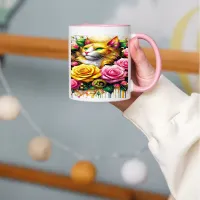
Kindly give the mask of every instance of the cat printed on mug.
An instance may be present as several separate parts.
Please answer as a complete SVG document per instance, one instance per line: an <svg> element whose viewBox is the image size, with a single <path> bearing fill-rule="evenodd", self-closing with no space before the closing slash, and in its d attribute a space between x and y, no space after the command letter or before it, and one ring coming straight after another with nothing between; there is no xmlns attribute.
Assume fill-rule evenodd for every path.
<svg viewBox="0 0 200 200"><path fill-rule="evenodd" d="M97 42L95 39L91 38L88 39L89 43L80 48L80 51L75 58L75 60L81 63L85 64L94 65L100 68L101 68L106 65L112 64L120 55L119 46L119 40L117 36L110 40L100 41L99 42L99 38Z"/></svg>

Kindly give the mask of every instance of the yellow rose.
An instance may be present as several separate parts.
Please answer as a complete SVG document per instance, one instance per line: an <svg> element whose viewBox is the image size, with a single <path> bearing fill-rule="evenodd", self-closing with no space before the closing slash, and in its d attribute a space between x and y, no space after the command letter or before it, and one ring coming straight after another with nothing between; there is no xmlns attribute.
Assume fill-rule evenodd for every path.
<svg viewBox="0 0 200 200"><path fill-rule="evenodd" d="M99 68L93 65L90 65L82 64L77 66L76 66L72 68L71 73L71 77L76 80L80 81L87 82L87 83L93 81L95 79L100 77L101 76L101 72Z"/></svg>

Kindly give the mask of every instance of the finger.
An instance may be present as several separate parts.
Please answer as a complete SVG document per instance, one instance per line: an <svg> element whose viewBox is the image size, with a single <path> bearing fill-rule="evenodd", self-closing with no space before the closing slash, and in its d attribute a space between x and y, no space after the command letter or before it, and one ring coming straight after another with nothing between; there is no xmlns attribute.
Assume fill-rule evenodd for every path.
<svg viewBox="0 0 200 200"><path fill-rule="evenodd" d="M141 48L139 44L139 40L136 38L135 38L131 40L130 45L130 52L131 56L135 63L136 71L137 76L143 79L148 79L154 75L154 69L147 59L144 52Z"/></svg>

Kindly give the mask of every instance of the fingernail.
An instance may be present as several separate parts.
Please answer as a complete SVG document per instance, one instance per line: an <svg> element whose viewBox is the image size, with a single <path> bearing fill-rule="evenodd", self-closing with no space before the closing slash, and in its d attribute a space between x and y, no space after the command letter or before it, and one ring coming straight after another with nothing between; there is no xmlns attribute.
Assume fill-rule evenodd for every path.
<svg viewBox="0 0 200 200"><path fill-rule="evenodd" d="M134 46L137 51L140 47L139 44L139 41L136 37L134 40Z"/></svg>

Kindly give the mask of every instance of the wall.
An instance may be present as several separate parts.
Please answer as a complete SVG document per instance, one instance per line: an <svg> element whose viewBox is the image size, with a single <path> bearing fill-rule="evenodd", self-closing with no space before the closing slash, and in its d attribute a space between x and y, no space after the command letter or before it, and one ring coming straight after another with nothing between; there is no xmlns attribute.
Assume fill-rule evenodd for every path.
<svg viewBox="0 0 200 200"><path fill-rule="evenodd" d="M123 153L133 153L147 144L146 138L134 126L121 116L121 113L109 104L100 104L73 102L68 99L68 76L67 63L63 61L7 56L6 63L5 74L14 92L18 97L34 119L48 136L53 137L85 155L111 154L117 151ZM173 0L168 1L148 0L144 1L140 0L131 1L131 0L124 1L116 0L109 1L105 0L98 1L88 0L78 2L62 0L57 1L53 0L27 0L25 4L13 19L8 33L64 38L67 38L68 32L68 25L79 23L131 23L134 32L143 32L148 34L154 38L161 48L182 48L195 51L196 47L197 19L194 15L187 27L177 27L178 22L190 11L197 7L197 1L193 0L188 1L176 0L175 4ZM32 137L36 136L34 132L25 121L23 117L19 117L15 122L1 122L0 131L0 160L7 161L59 172L68 173L70 169L77 160L70 154L54 147L51 159L45 163L38 163L31 161L27 153L27 144ZM97 198L82 196L75 194L34 186L27 184L1 180L0 183L0 199L6 200L45 199L53 200L56 199L62 200L66 199L75 200L97 199ZM137 186L137 188L168 194L169 192L163 176L157 164L148 150L139 157L149 166L149 176L148 180L145 184ZM125 160L107 160L103 162L99 161L95 163L98 169L98 180L108 181L118 184L125 185L120 176L120 169ZM176 85L182 89L186 89L180 80L187 81L188 77L184 75L179 76L175 73L165 73ZM180 36L180 43L177 42L179 38L175 37L176 35ZM0 93L5 93L1 86ZM186 33L181 36L186 28ZM105 128L99 130L100 126ZM187 24L185 19L183 24Z"/></svg>

